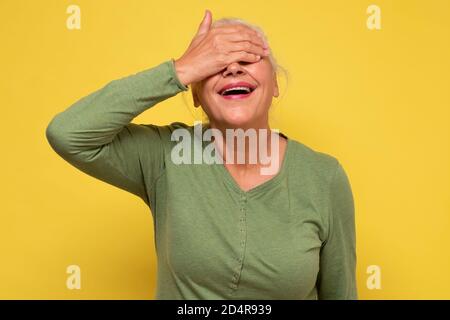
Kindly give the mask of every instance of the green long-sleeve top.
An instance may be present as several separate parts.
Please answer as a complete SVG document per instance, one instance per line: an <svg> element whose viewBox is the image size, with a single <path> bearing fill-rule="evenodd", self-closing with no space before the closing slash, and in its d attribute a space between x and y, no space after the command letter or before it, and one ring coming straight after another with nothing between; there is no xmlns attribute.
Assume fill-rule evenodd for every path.
<svg viewBox="0 0 450 320"><path fill-rule="evenodd" d="M86 96L53 117L46 130L47 140L57 154L84 173L136 195L147 204L153 217L157 266L157 278L156 299L358 299L356 284L356 245L353 196L347 176L340 163L333 156L319 152L289 137L283 161L277 175L247 191L241 189L222 163L176 164L171 159L171 151L178 141L171 139L171 133L176 129L185 128L192 136L193 141L200 138L194 134L195 126L176 121L166 125L140 124L130 123L134 118L157 103L188 89L177 76L172 58L156 66L110 82L100 89ZM207 126L201 126L202 133Z"/></svg>

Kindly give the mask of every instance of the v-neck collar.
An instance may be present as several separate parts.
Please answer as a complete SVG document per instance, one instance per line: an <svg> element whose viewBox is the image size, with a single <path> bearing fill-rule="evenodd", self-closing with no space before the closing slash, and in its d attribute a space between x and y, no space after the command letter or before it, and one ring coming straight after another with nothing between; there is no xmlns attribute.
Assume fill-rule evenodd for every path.
<svg viewBox="0 0 450 320"><path fill-rule="evenodd" d="M292 147L293 140L291 139L281 132L278 133L287 139L285 151L283 159L278 171L275 175L268 180L265 181L246 191L242 189L236 181L232 176L223 163L217 163L211 164L217 168L226 183L236 192L242 196L247 196L249 197L255 194L257 194L269 188L278 184L283 178L286 174L287 168L289 164L289 160ZM209 124L202 124L202 136L208 127L209 129ZM204 148L204 141L203 146Z"/></svg>

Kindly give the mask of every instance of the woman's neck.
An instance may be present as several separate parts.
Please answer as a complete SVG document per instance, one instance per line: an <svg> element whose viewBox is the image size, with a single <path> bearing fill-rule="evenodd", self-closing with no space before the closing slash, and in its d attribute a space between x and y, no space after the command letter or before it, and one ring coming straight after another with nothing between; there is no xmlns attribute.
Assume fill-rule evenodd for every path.
<svg viewBox="0 0 450 320"><path fill-rule="evenodd" d="M221 133L221 139L214 139L217 149L221 156L226 167L232 167L236 170L243 171L254 171L259 170L263 167L267 167L266 171L270 173L269 167L275 168L274 170L278 170L279 164L285 147L286 139L269 127L268 123L258 127L253 126L241 127L236 127L232 128L224 126L219 126L210 122L207 126L212 129L218 129Z"/></svg>

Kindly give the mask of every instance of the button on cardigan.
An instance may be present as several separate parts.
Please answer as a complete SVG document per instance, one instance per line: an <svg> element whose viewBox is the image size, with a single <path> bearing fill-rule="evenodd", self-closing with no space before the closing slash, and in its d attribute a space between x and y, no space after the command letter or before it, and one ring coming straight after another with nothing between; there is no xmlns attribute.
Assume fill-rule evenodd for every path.
<svg viewBox="0 0 450 320"><path fill-rule="evenodd" d="M171 151L178 142L171 139L171 133L176 129L188 129L193 141L200 138L195 133L198 127L180 122L163 125L130 123L134 118L157 103L188 89L177 77L173 59L169 59L152 68L112 81L96 91L79 100L65 110L56 114L47 126L46 137L53 150L66 161L86 174L136 195L147 204L153 217L157 263L156 299L357 299L354 206L351 187L343 167L333 156L316 151L298 141L288 137L286 152L278 173L269 180L247 191L242 190L222 163L176 164L171 160ZM208 127L203 125L201 133Z"/></svg>

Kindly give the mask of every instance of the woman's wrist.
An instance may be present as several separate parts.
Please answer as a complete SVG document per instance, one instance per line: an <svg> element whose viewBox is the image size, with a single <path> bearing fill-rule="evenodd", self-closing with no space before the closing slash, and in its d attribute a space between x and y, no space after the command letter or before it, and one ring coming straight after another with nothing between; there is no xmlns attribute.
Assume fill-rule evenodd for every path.
<svg viewBox="0 0 450 320"><path fill-rule="evenodd" d="M188 86L190 85L192 81L190 80L189 76L189 72L188 70L179 59L175 60L174 58L174 65L177 76L179 80L183 85Z"/></svg>

